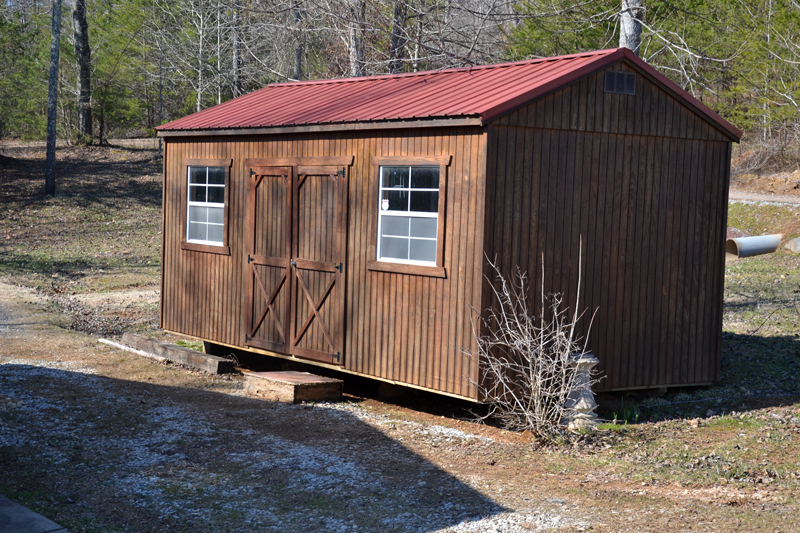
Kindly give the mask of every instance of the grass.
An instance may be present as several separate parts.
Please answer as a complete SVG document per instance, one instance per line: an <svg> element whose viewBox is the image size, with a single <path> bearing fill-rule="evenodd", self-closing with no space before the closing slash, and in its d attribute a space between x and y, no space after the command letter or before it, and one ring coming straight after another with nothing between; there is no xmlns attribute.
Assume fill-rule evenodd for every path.
<svg viewBox="0 0 800 533"><path fill-rule="evenodd" d="M6 150L6 154L15 158L14 163L0 167L0 179L4 187L3 215L0 219L0 275L19 283L42 290L73 293L104 291L125 287L134 287L157 282L160 266L161 201L160 164L152 151L136 149L113 149L101 147L85 147L58 150L58 177L55 197L44 197L43 192L43 161L40 157L41 148ZM119 156L109 151L125 153L122 162Z"/></svg>
<svg viewBox="0 0 800 533"><path fill-rule="evenodd" d="M659 397L640 394L618 395L602 400L605 418L617 422L601 424L598 439L586 438L587 446L574 448L568 441L545 452L531 445L524 435L499 436L491 449L447 444L435 453L458 455L458 461L472 461L470 468L488 467L499 473L507 463L509 480L528 464L554 475L607 472L613 483L626 484L626 494L647 507L649 501L630 494L630 487L652 486L677 487L700 491L721 486L749 492L766 488L780 490L781 505L792 503L800 487L798 434L800 414L800 257L781 248L777 253L727 263L725 274L721 380L713 386L672 390ZM144 150L93 148L59 150L61 165L56 198L46 198L41 194L43 161L34 150L20 151L14 164L0 168L0 178L5 188L0 219L0 278L40 290L54 302L49 312L53 317L66 316L70 299L82 299L73 312L121 313L157 316L157 303L132 303L130 309L118 307L104 311L101 304L86 303L89 296L102 296L118 291L157 290L160 270L161 215L160 166L153 153ZM788 238L800 236L800 207L731 202L728 225L755 234L784 232ZM91 418L99 435L120 438L128 428L139 425L141 405L122 416L80 414ZM11 486L0 485L0 492L41 510L50 506L45 493L15 492ZM366 409L401 420L420 420L420 413L369 401ZM162 488L170 495L211 505L211 496L200 492L185 493L186 488L170 480ZM176 368L159 369L164 387L198 378L182 376ZM93 525L76 517L74 530L112 530L113 524ZM740 511L744 525L755 510L731 504L718 512ZM149 367L140 374L130 373L124 377L132 381L150 380ZM505 477L486 477L487 486L507 486ZM196 341L176 341L180 345L200 351L203 345ZM323 510L330 502L324 498L310 502L311 507ZM307 435L329 433L330 426L309 428ZM461 422L436 418L435 423L457 427ZM584 494L584 488L568 484L563 490ZM513 447L499 444L504 439L520 445ZM236 509L225 509L234 518Z"/></svg>

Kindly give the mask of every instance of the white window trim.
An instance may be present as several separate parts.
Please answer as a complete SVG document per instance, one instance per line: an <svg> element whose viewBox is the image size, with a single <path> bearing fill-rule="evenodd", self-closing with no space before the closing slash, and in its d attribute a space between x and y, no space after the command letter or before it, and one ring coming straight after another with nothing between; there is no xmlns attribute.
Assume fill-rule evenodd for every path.
<svg viewBox="0 0 800 533"><path fill-rule="evenodd" d="M379 166L378 199L378 219L376 245L377 261L384 263L391 263L428 266L437 266L436 258L432 261L408 260L393 258L381 258L382 225L384 216L397 216L417 218L437 218L437 236L438 234L438 226L441 222L439 212L401 211L381 210L381 202L384 191L409 191L409 205L411 198L411 191L424 192L436 192L441 194L440 188L411 188L411 168L435 168L441 173L440 167L436 165L419 164L415 165L403 165L388 164ZM385 167L409 167L409 188L383 188L383 172ZM432 241L438 245L438 236L433 238L415 237L407 237L397 236L399 238L408 240L410 245L412 240L425 240Z"/></svg>
<svg viewBox="0 0 800 533"><path fill-rule="evenodd" d="M225 246L224 235L226 222L224 213L225 203L209 202L196 202L189 200L192 186L202 185L207 188L212 187L222 188L224 197L224 190L228 183L218 184L208 184L208 169L212 167L223 168L216 165L190 165L186 167L187 169L187 198L185 243L198 244L223 247ZM190 216L190 206L223 208L223 221L221 224L206 222L206 225L222 226L223 232L223 240L219 241L214 241L194 239L189 239L191 225ZM191 168L201 168L206 168L206 184L191 184Z"/></svg>

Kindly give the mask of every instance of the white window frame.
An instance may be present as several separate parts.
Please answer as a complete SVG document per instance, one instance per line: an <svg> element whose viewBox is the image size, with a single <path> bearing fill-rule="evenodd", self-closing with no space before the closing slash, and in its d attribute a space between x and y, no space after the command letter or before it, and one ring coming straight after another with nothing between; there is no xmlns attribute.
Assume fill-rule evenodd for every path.
<svg viewBox="0 0 800 533"><path fill-rule="evenodd" d="M188 165L186 174L187 192L186 225L185 242L188 243L215 246L225 246L226 216L225 209L225 189L227 186L227 168L222 166L212 165ZM222 223L218 224L217 223L205 222L206 226L221 226L223 235L222 240L218 241L203 240L197 239L190 239L191 222L190 215L191 207L209 207L222 209ZM222 188L222 202L197 202L191 200L191 193L192 187L199 187L197 186L205 187L207 191L209 187ZM220 168L224 173L225 177L222 184L212 184L208 183L208 168ZM192 184L191 179L192 168L205 168L206 172L206 184Z"/></svg>
<svg viewBox="0 0 800 533"><path fill-rule="evenodd" d="M377 252L377 260L381 262L428 266L437 266L436 256L433 261L407 260L394 258L382 257L381 250L383 221L385 217L432 218L437 220L437 236L432 238L420 237L396 237L408 241L410 248L411 240L424 240L433 241L438 251L439 224L441 224L440 214L437 207L437 212L428 212L410 211L411 191L422 192L436 192L441 195L442 191L438 188L411 188L411 173L414 168L434 168L441 174L441 166L426 164L383 165L379 167L378 205ZM409 171L409 182L407 188L383 187L383 172L386 167L407 167ZM383 191L408 191L408 210L404 211L391 210L382 210ZM439 183L441 183L441 176L439 176Z"/></svg>

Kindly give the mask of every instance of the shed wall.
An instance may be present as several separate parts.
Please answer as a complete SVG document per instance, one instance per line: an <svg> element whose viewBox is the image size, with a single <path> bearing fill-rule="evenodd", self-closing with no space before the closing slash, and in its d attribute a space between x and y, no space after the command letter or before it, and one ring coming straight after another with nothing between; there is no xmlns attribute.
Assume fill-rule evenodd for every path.
<svg viewBox="0 0 800 533"><path fill-rule="evenodd" d="M472 398L477 394L469 381L477 379L477 368L462 354L462 347L473 347L470 326L470 306L477 308L480 302L481 253L484 224L482 208L485 191L486 132L478 128L451 128L432 130L401 130L261 136L166 138L162 312L162 328L233 346L245 346L244 308L246 300L244 275L247 174L244 159L290 157L355 156L349 179L349 205L347 238L344 370ZM371 156L452 155L447 178L445 223L444 266L448 276L441 278L366 270L370 235L376 231L377 188L372 173ZM185 158L204 159L232 158L229 194L229 232L230 256L181 249L181 201L185 179L181 162Z"/></svg>
<svg viewBox="0 0 800 533"><path fill-rule="evenodd" d="M545 292L563 292L565 304L573 305L578 285L579 244L582 240L582 272L579 309L586 309L584 332L593 312L597 311L587 347L601 360L599 369L604 378L597 390L705 383L719 378L725 231L731 143L719 131L639 75L635 97L603 93L602 71L515 112L490 127L488 144L486 253L507 273L518 265L530 274L532 293L539 294L543 267ZM624 64L611 69L624 70Z"/></svg>

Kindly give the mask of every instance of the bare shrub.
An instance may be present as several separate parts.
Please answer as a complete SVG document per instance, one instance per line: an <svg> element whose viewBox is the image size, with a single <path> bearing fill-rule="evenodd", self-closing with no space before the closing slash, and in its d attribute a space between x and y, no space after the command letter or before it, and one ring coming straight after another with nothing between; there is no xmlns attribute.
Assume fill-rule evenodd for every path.
<svg viewBox="0 0 800 533"><path fill-rule="evenodd" d="M489 412L483 417L496 419L507 429L522 431L528 430L546 441L564 433L569 413L566 404L576 385L576 356L585 353L586 341L579 335L578 324L584 314L577 311L580 297L580 276L573 313L570 317L569 307L563 305L562 293L545 295L543 280L540 295L540 308L543 316L535 317L528 305L528 282L526 274L517 267L512 280L505 279L495 263L487 259L496 280L490 280L493 292L493 305L473 321L473 333L477 341L477 353L472 354L481 364L481 382L477 385L484 400L489 406Z"/></svg>
<svg viewBox="0 0 800 533"><path fill-rule="evenodd" d="M763 174L776 173L800 168L800 150L799 146L800 134L796 129L785 128L766 138L755 138L751 135L746 135L742 142L734 147L731 164L731 176L734 177L746 174Z"/></svg>

